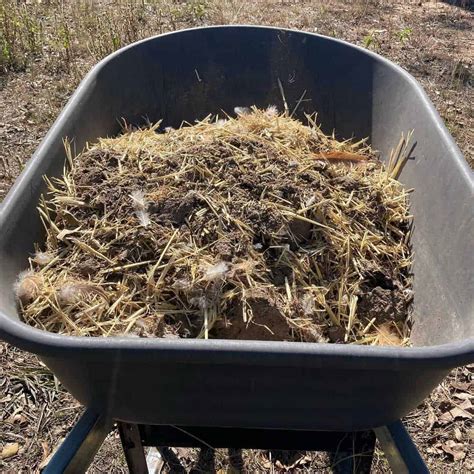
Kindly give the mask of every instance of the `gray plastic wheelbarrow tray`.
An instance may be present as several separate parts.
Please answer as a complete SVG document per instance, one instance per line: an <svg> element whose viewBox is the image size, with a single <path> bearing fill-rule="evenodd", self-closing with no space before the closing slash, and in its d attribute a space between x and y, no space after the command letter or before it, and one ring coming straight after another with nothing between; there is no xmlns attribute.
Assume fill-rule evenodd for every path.
<svg viewBox="0 0 474 474"><path fill-rule="evenodd" d="M4 201L0 216L0 337L20 348L37 354L79 401L121 421L151 424L325 430L361 430L391 423L415 408L452 368L474 361L473 290L473 175L423 90L409 74L380 56L344 42L308 33L261 27L234 26L193 29L159 36L128 46L100 62L84 79ZM87 338L56 335L29 327L20 320L12 286L18 272L25 268L34 243L42 240L43 234L36 207L44 188L43 175L60 175L65 161L62 139L73 139L77 152L89 141L119 133L121 117L136 124L163 119L163 126L179 126L182 120L189 121L240 106L281 104L279 78L291 109L306 89L298 114L317 111L326 131L336 130L340 137L369 137L372 145L386 157L402 133L414 128L415 149L400 178L407 187L416 189L410 199L416 227L413 234L415 306L412 348L351 346L308 343L213 340L171 340L128 338Z"/></svg>

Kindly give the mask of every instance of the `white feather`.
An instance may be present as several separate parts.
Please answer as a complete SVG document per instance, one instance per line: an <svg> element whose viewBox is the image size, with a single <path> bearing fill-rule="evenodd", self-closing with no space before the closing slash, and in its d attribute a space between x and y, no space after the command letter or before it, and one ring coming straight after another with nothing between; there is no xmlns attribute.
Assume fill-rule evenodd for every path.
<svg viewBox="0 0 474 474"><path fill-rule="evenodd" d="M37 251L33 259L34 262L41 266L44 266L48 264L53 260L53 256L50 253L46 252Z"/></svg>
<svg viewBox="0 0 474 474"><path fill-rule="evenodd" d="M270 116L271 117L277 116L279 113L278 108L274 105L269 105L265 111L266 115Z"/></svg>
<svg viewBox="0 0 474 474"><path fill-rule="evenodd" d="M223 119L218 119L215 123L216 127L220 127L219 128L224 126L227 122L227 120Z"/></svg>
<svg viewBox="0 0 474 474"><path fill-rule="evenodd" d="M211 281L220 279L224 279L226 275L229 270L229 265L225 262L221 261L214 265L207 268L204 277L207 280Z"/></svg>
<svg viewBox="0 0 474 474"><path fill-rule="evenodd" d="M138 210L143 210L147 208L147 204L145 199L145 195L143 191L141 190L136 190L131 193L130 196L132 198L134 207Z"/></svg>
<svg viewBox="0 0 474 474"><path fill-rule="evenodd" d="M80 286L73 283L69 283L71 284L66 284L62 286L58 293L58 299L60 303L65 304L73 304L78 301L81 297L83 293L82 289Z"/></svg>
<svg viewBox="0 0 474 474"><path fill-rule="evenodd" d="M303 312L306 316L313 314L315 310L314 299L310 294L306 294L303 298L301 304Z"/></svg>
<svg viewBox="0 0 474 474"><path fill-rule="evenodd" d="M190 304L195 307L197 307L202 310L206 310L204 309L208 308L208 303L205 297L203 296L199 297L194 297L189 300Z"/></svg>
<svg viewBox="0 0 474 474"><path fill-rule="evenodd" d="M151 220L149 215L147 211L145 210L138 210L137 212L137 216L140 222L141 226L146 227L147 227L151 224Z"/></svg>
<svg viewBox="0 0 474 474"><path fill-rule="evenodd" d="M134 208L135 208L137 217L139 219L140 225L144 227L148 227L151 223L150 214L147 212L148 204L145 198L145 193L141 190L135 190L129 195L132 199Z"/></svg>
<svg viewBox="0 0 474 474"><path fill-rule="evenodd" d="M251 113L251 109L249 107L245 107L237 106L238 107L234 107L234 112L238 115L247 115Z"/></svg>

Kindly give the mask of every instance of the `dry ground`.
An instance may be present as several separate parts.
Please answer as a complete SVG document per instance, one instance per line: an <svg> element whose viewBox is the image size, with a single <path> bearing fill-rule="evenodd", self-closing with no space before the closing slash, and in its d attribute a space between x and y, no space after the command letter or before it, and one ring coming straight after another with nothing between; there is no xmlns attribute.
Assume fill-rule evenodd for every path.
<svg viewBox="0 0 474 474"><path fill-rule="evenodd" d="M404 1L395 2L370 0L352 2L334 1L269 1L240 2L232 0L115 2L34 0L24 1L0 0L0 201L4 196L82 77L98 59L121 46L150 35L191 26L236 23L264 24L301 29L347 40L380 53L404 67L420 81L438 109L469 163L474 164L473 125L473 77L474 43L472 2ZM6 344L0 344L0 400L2 420L0 427L0 453L6 446L18 453L0 461L0 472L37 472L44 461L77 419L81 409L37 359ZM427 463L433 471L469 472L474 469L472 413L472 368L456 369L405 422ZM265 452L244 452L244 470L290 470L327 471L327 458L294 453L280 458ZM126 472L116 433L112 433L97 456L89 472ZM186 450L177 453L188 469L210 469L211 463L196 465L196 453ZM227 462L223 452L216 456L215 469L239 468L236 464ZM375 472L383 472L388 470L384 457L377 453Z"/></svg>

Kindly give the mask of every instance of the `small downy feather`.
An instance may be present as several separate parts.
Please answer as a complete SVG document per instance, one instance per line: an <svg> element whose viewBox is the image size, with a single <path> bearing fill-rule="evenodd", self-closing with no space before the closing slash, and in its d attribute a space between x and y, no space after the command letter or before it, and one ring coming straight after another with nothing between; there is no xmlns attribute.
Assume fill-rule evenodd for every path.
<svg viewBox="0 0 474 474"><path fill-rule="evenodd" d="M251 113L251 109L249 107L239 106L235 106L234 109L235 114L239 116L245 115L249 115Z"/></svg>
<svg viewBox="0 0 474 474"><path fill-rule="evenodd" d="M77 282L72 282L64 284L57 293L58 302L63 305L71 305L77 303L87 295L90 294L96 294L101 295L105 297L103 290L92 285L87 283Z"/></svg>
<svg viewBox="0 0 474 474"><path fill-rule="evenodd" d="M82 295L82 291L77 285L73 284L66 284L59 289L58 296L58 301L62 304L73 304L78 301Z"/></svg>
<svg viewBox="0 0 474 474"><path fill-rule="evenodd" d="M204 280L212 281L224 279L226 275L229 270L229 265L225 262L221 261L216 264L211 266L206 269L204 276Z"/></svg>
<svg viewBox="0 0 474 474"><path fill-rule="evenodd" d="M47 252L37 251L34 256L33 261L40 266L44 266L50 263L53 259L53 255L50 254L52 253Z"/></svg>
<svg viewBox="0 0 474 474"><path fill-rule="evenodd" d="M227 120L225 119L218 119L217 121L216 119L215 126L218 127L223 127L227 122Z"/></svg>
<svg viewBox="0 0 474 474"><path fill-rule="evenodd" d="M190 280L186 278L182 278L174 281L173 285L171 286L177 290L185 291L188 290L192 288L192 284Z"/></svg>
<svg viewBox="0 0 474 474"><path fill-rule="evenodd" d="M315 310L314 297L310 294L306 293L302 299L301 304L302 309L305 316L309 316L313 314Z"/></svg>
<svg viewBox="0 0 474 474"><path fill-rule="evenodd" d="M145 193L141 190L137 190L132 192L130 196L132 199L136 214L141 226L146 227L151 224L151 220L149 215L147 211L148 205L145 198Z"/></svg>
<svg viewBox="0 0 474 474"><path fill-rule="evenodd" d="M265 114L270 117L274 117L278 115L279 113L278 108L274 105L269 105L265 111Z"/></svg>
<svg viewBox="0 0 474 474"><path fill-rule="evenodd" d="M145 193L141 190L134 190L130 195L131 199L132 198L135 209L139 210L143 210L147 208L147 203L145 197Z"/></svg>
<svg viewBox="0 0 474 474"><path fill-rule="evenodd" d="M14 285L14 290L17 298L22 304L26 304L31 302L36 299L39 294L41 286L43 282L42 277L38 274L31 270L26 270L21 272L20 272Z"/></svg>
<svg viewBox="0 0 474 474"><path fill-rule="evenodd" d="M208 308L209 304L206 298L207 297L201 296L199 297L194 297L189 300L189 303L193 306L198 308L202 310L206 310Z"/></svg>
<svg viewBox="0 0 474 474"><path fill-rule="evenodd" d="M151 224L151 220L149 215L147 211L145 210L141 210L137 211L137 216L140 222L141 226L146 227L150 225Z"/></svg>
<svg viewBox="0 0 474 474"><path fill-rule="evenodd" d="M393 328L392 324L388 322L389 323L384 323L380 325L377 329L378 336L380 345L400 346L404 344L395 328Z"/></svg>

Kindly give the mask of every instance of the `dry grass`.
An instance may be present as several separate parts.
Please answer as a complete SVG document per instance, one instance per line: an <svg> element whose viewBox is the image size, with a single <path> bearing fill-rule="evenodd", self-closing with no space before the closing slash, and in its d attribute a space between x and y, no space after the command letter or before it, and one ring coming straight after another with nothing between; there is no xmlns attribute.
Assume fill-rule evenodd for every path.
<svg viewBox="0 0 474 474"><path fill-rule="evenodd" d="M0 0L0 70L9 71L23 71L40 58L47 58L49 69L59 72L72 72L75 76L81 66L82 58L87 57L97 60L126 45L143 38L184 27L190 23L202 23L211 11L208 2L169 2L164 0L140 1L131 0L115 2L87 1L67 2L58 0L32 1ZM218 16L219 9L216 5L215 12Z"/></svg>
<svg viewBox="0 0 474 474"><path fill-rule="evenodd" d="M46 247L31 260L31 270L21 274L16 288L26 321L45 330L76 335L102 335L129 334L164 337L211 337L313 341L355 342L363 344L406 344L409 332L408 305L410 290L410 268L408 194L395 178L403 165L407 140L402 140L390 159L387 171L364 142L340 142L323 134L312 117L307 117L310 127L271 107L264 111L252 110L224 120L210 117L194 125L157 134L158 125L100 141L72 161L62 179L48 180L49 193L39 210L47 231Z"/></svg>
<svg viewBox="0 0 474 474"><path fill-rule="evenodd" d="M421 82L438 109L469 163L473 162L473 78L472 73L474 32L472 17L467 9L453 7L439 1L425 1L418 3L377 1L327 2L269 0L252 2L222 1L213 0L173 2L158 0L107 2L96 0L69 2L56 0L30 1L0 0L0 99L4 105L3 119L0 123L0 197L4 196L23 166L80 80L95 62L116 49L138 39L182 28L218 24L262 24L294 28L340 38L376 51L403 66Z"/></svg>

